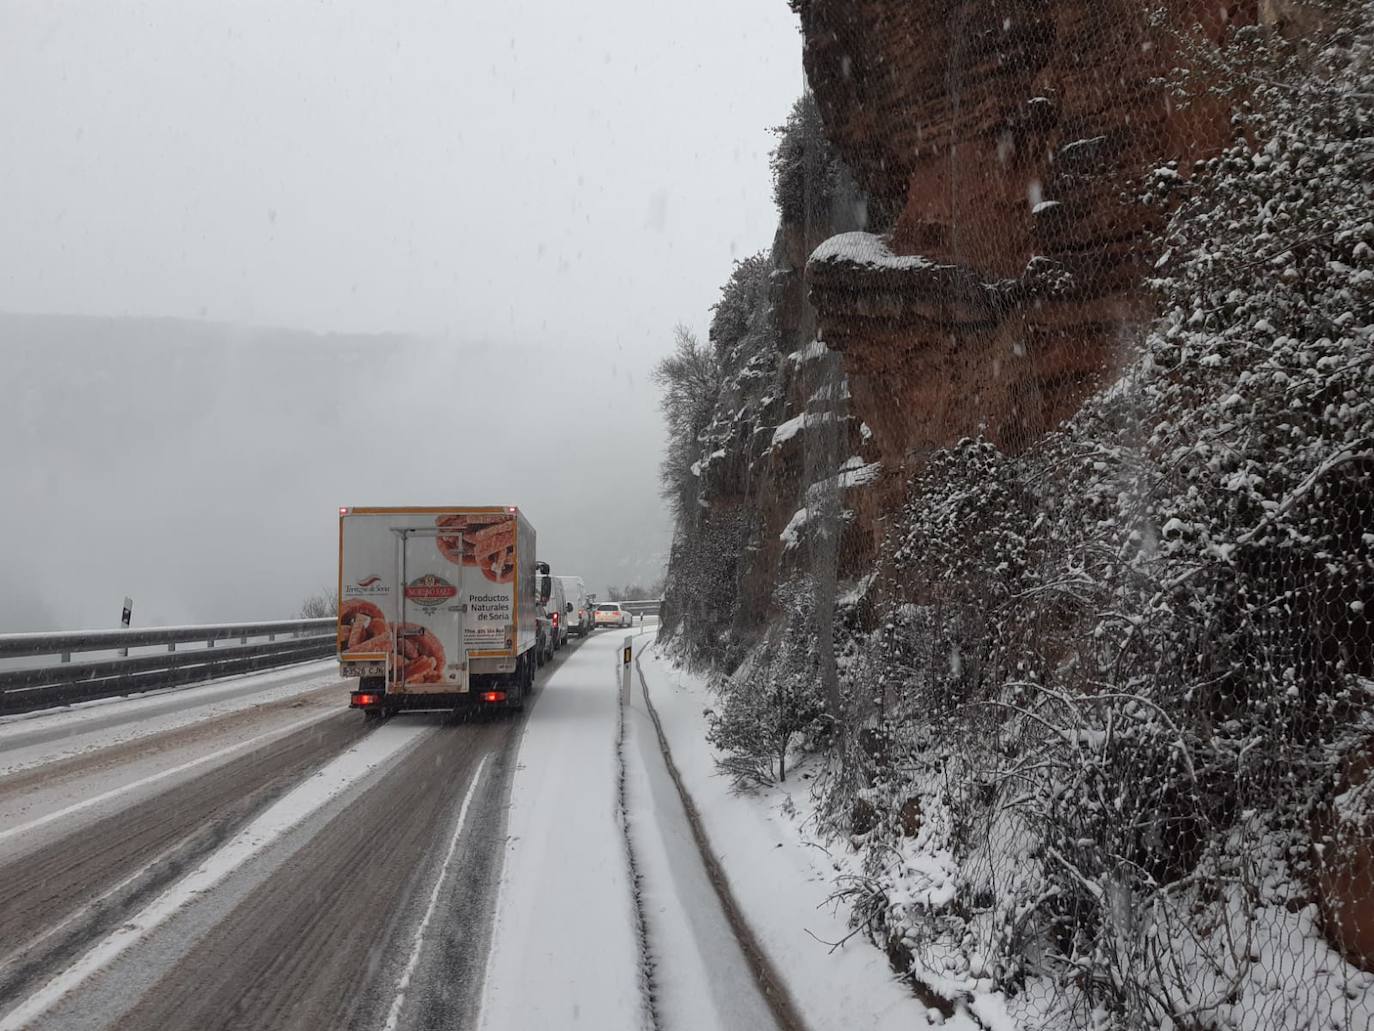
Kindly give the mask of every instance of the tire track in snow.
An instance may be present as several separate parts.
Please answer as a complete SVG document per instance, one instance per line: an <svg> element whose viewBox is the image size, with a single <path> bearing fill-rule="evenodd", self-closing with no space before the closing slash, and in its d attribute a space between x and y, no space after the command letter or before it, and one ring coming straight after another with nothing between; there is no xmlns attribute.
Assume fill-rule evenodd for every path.
<svg viewBox="0 0 1374 1031"><path fill-rule="evenodd" d="M716 859L698 812L673 760L670 747L657 712L651 700L647 683L636 653L635 668L647 710L654 725L663 759L681 801L700 857L736 940L749 965L750 971L778 1026L781 1031L810 1031L783 980L755 937L734 897L723 869Z"/></svg>
<svg viewBox="0 0 1374 1031"><path fill-rule="evenodd" d="M427 931L433 917L450 868L467 820L469 810L486 765L491 756L485 754L478 764L462 802L456 823L444 858L440 866L426 910L417 929L406 967L403 971L383 1031L395 1031L415 971L418 966Z"/></svg>
<svg viewBox="0 0 1374 1031"><path fill-rule="evenodd" d="M300 734L285 736L222 766L68 834L0 868L0 884L6 885L6 905L0 912L0 1009L43 974L70 962L234 834L258 813L299 783L300 775L325 763L364 734L364 728L341 714Z"/></svg>
<svg viewBox="0 0 1374 1031"><path fill-rule="evenodd" d="M635 917L635 927L639 953L641 990L646 1026L656 1031L662 1031L663 1027L659 1010L655 982L655 965L652 955L643 898L643 881L635 856L628 810L625 744L625 704L622 697L617 706L618 720L616 745L617 765L617 822L621 832L626 860L631 882ZM621 697L619 683L616 684L617 697Z"/></svg>
<svg viewBox="0 0 1374 1031"><path fill-rule="evenodd" d="M474 877L474 842L486 842L476 818L501 805L492 792L513 724L505 718L453 723L435 715L432 734L360 783L357 793L309 828L309 835L286 843L285 852L263 857L273 868L266 877L226 884L222 894L207 901L204 918L189 912L150 942L161 961L142 975L133 993L109 987L128 971L138 976L136 956L118 964L84 1000L63 1005L53 1028L107 1027L114 1031L210 1031L251 1028L383 1028L464 799L479 762L489 756L402 1009L400 1028L470 1027L463 1015L480 973L481 955L475 952L491 896L486 878ZM447 1007L438 1020L427 1018L426 996L438 993ZM444 953L445 939L457 934L465 946L457 956ZM398 717L381 731L413 718Z"/></svg>
<svg viewBox="0 0 1374 1031"><path fill-rule="evenodd" d="M432 725L416 724L405 726L392 724L378 729L271 806L221 848L128 921L0 1019L0 1031L22 1031L62 999L170 919L198 895L207 892L310 815L377 768L433 731Z"/></svg>
<svg viewBox="0 0 1374 1031"><path fill-rule="evenodd" d="M328 710L321 710L307 717L284 726L278 726L250 738L238 741L195 758L89 797L0 832L0 842L25 836L36 830L129 793L235 754L248 751L274 738L287 737L315 723L319 723L336 714Z"/></svg>

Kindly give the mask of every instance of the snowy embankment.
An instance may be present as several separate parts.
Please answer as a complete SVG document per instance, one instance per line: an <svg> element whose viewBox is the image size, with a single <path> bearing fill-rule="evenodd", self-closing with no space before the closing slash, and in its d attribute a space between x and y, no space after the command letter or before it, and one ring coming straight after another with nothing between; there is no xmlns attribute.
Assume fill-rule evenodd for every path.
<svg viewBox="0 0 1374 1031"><path fill-rule="evenodd" d="M808 779L800 779L747 795L735 794L728 779L717 774L714 751L707 742L705 711L716 703L703 680L676 667L653 646L644 649L638 661L680 775L700 815L713 852L724 871L742 914L813 1031L857 1027L908 1031L927 1025L925 1008L891 973L884 955L848 926L847 907L831 900L839 867L822 846L803 831L813 808ZM944 1026L970 1029L983 1026L958 1013ZM995 1013L988 1013L990 1026L997 1026Z"/></svg>

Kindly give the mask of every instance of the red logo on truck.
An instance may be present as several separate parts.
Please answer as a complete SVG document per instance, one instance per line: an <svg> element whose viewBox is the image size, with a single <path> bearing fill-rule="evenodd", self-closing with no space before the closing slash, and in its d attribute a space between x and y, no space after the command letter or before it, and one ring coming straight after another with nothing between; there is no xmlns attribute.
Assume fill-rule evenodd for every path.
<svg viewBox="0 0 1374 1031"><path fill-rule="evenodd" d="M446 580L433 574L426 574L411 581L405 588L404 595L407 600L427 608L439 606L458 595L458 588Z"/></svg>
<svg viewBox="0 0 1374 1031"><path fill-rule="evenodd" d="M379 575L367 575L353 583L345 585L344 594L346 598L380 598L390 593L390 587Z"/></svg>

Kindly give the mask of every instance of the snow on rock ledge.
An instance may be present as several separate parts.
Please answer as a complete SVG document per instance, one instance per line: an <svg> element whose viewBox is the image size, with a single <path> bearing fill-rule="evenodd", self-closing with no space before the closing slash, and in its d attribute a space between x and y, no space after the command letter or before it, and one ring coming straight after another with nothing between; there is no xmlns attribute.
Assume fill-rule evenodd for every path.
<svg viewBox="0 0 1374 1031"><path fill-rule="evenodd" d="M871 270L891 269L904 271L953 267L935 262L923 256L900 256L893 253L884 239L880 236L860 231L854 231L835 235L822 242L810 256L808 267L830 264L844 265Z"/></svg>
<svg viewBox="0 0 1374 1031"><path fill-rule="evenodd" d="M817 310L819 335L832 350L846 351L849 337L866 335L866 327L876 324L907 325L914 317L951 326L986 327L994 321L1001 296L1016 290L1016 281L988 283L966 266L934 260L923 255L895 255L885 238L864 232L847 232L828 238L813 251L805 268L811 299Z"/></svg>
<svg viewBox="0 0 1374 1031"><path fill-rule="evenodd" d="M834 421L834 414L826 412L807 412L786 421L775 428L770 445L770 450L790 440L800 432L821 426L826 423Z"/></svg>

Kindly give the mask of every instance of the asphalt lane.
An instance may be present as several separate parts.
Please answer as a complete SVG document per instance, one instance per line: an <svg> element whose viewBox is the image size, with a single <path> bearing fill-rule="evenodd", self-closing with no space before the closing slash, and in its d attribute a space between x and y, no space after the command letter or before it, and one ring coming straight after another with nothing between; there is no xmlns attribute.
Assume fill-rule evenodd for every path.
<svg viewBox="0 0 1374 1031"><path fill-rule="evenodd" d="M343 712L285 737L50 842L37 851L0 866L0 884L4 884L5 900L0 916L0 1013L45 971L54 969L122 921L123 916L229 837L249 817L327 759L343 750L365 733L360 721Z"/></svg>
<svg viewBox="0 0 1374 1031"><path fill-rule="evenodd" d="M380 1027L392 1002L399 965L411 952L410 920L432 885L454 820L482 758L501 754L515 734L513 722L486 722L440 727L359 797L197 943L116 1026L125 1029L310 1028ZM489 910L480 884L472 883L476 920Z"/></svg>
<svg viewBox="0 0 1374 1031"><path fill-rule="evenodd" d="M182 1031L260 1028L443 1028L472 1026L477 1016L504 850L510 783L525 721L538 709L544 685L579 644L575 641L536 677L536 692L522 715L494 713L447 721L366 790L196 944L115 1026L124 1031ZM435 719L421 713L393 719Z"/></svg>
<svg viewBox="0 0 1374 1031"><path fill-rule="evenodd" d="M520 737L548 679L577 646L575 641L536 677L536 691L524 714L484 714L459 720L425 713L393 717L438 725L337 803L281 855L254 856L240 886L215 903L216 890L190 904L212 915L184 942L173 929L159 928L122 959L121 976L98 976L82 982L38 1027L100 1026L126 1029L388 1027L397 1029L470 1026L478 1010L506 835L506 809ZM134 795L122 809L62 832L0 868L7 903L0 911L0 1015L12 1008L137 913L279 798L327 762L379 729L356 712L342 710L145 797ZM131 742L53 767L66 775L116 762ZM39 789L37 771L22 771L0 793ZM274 703L258 716L287 724L300 710ZM200 723L158 736L170 743L205 732ZM119 722L112 712L100 716L102 724Z"/></svg>
<svg viewBox="0 0 1374 1031"><path fill-rule="evenodd" d="M580 643L575 641L537 674L535 694L523 713L482 713L465 719L420 712L393 717L435 725L397 758L353 788L275 853L253 857L234 886L192 900L186 919L153 930L110 971L83 981L35 1027L109 1027L169 1031L179 1028L467 1027L477 1018L506 840L506 813L519 742L530 713L538 712L544 685ZM114 812L63 827L0 867L6 902L0 909L0 1015L13 1008L136 916L187 872L216 858L218 848L314 772L379 729L359 713L343 710L148 793L133 792ZM200 723L48 764L48 776L93 782L152 750L209 734L209 725L247 735L235 713L221 713ZM313 692L258 707L252 733L300 719L302 697L313 707L334 702ZM17 798L44 789L39 767L0 779L0 794ZM101 712L102 727L134 718ZM167 698L173 710L192 703L186 698Z"/></svg>

